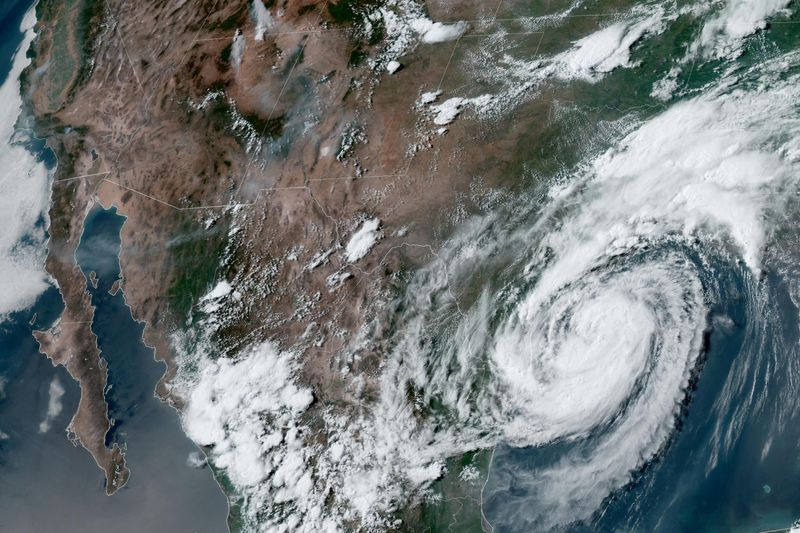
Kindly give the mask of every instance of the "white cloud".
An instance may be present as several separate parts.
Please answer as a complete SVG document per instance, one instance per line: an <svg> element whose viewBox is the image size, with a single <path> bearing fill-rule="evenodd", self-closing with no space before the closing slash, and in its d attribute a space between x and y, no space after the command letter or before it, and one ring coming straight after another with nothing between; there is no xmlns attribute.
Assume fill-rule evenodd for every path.
<svg viewBox="0 0 800 533"><path fill-rule="evenodd" d="M62 411L63 407L62 400L65 390L61 384L58 376L54 376L49 386L49 397L47 409L44 419L40 422L39 429L39 433L45 433L49 431L54 420Z"/></svg>
<svg viewBox="0 0 800 533"><path fill-rule="evenodd" d="M444 24L440 22L435 22L427 18L420 17L411 21L411 28L420 35L423 43L437 43L451 41L460 37L467 30L467 25L464 21L451 24Z"/></svg>
<svg viewBox="0 0 800 533"><path fill-rule="evenodd" d="M621 67L630 67L630 48L647 33L658 33L663 30L664 10L660 8L655 8L650 16L642 20L624 21L613 24L577 41L571 50L557 57L557 62L556 72L559 77L567 79L579 78L594 80L600 76Z"/></svg>
<svg viewBox="0 0 800 533"><path fill-rule="evenodd" d="M289 524L289 530L304 531L332 530L333 522L322 514L326 495L314 483L311 459L316 449L304 440L308 429L302 423L302 416L314 400L310 389L297 385L295 375L298 365L294 354L280 351L270 342L248 348L237 360L202 358L200 375L182 386L190 389L183 415L183 424L188 436L197 443L209 448L208 455L216 467L224 469L230 480L246 497L245 518L253 529L268 530ZM283 510L273 515L274 505L284 504Z"/></svg>
<svg viewBox="0 0 800 533"><path fill-rule="evenodd" d="M680 72L680 68L674 67L669 71L667 75L654 83L650 94L650 96L664 102L671 100L678 87L677 77Z"/></svg>
<svg viewBox="0 0 800 533"><path fill-rule="evenodd" d="M434 22L427 14L423 8L422 3L411 0L389 0L381 3L381 7L366 16L364 20L364 25L380 24L385 30L384 48L372 62L372 66L381 66L385 68L391 60L396 60L420 43L438 43L455 40L465 33L468 27L467 23L462 21L450 23Z"/></svg>
<svg viewBox="0 0 800 533"><path fill-rule="evenodd" d="M786 11L786 7L790 4L790 0L728 0L718 14L704 25L700 38L695 48L702 50L705 55L714 57L735 56L740 53L742 39L766 27L766 19Z"/></svg>
<svg viewBox="0 0 800 533"><path fill-rule="evenodd" d="M296 386L292 375L296 367L292 354L280 353L270 344L263 344L252 348L237 361L224 358L207 362L189 397L184 417L186 432L198 444L211 447L210 453L216 465L225 469L233 482L241 486L253 486L264 480L273 470L267 458L271 450L297 438L296 432L291 432L299 417L313 400L311 391ZM273 422L273 430L267 433L261 422L263 417Z"/></svg>
<svg viewBox="0 0 800 533"><path fill-rule="evenodd" d="M186 465L192 468L203 468L206 464L207 461L205 456L199 451L195 451L187 454Z"/></svg>
<svg viewBox="0 0 800 533"><path fill-rule="evenodd" d="M434 115L434 123L441 126L449 124L454 121L463 109L465 103L469 100L459 97L453 97L432 108Z"/></svg>
<svg viewBox="0 0 800 533"><path fill-rule="evenodd" d="M442 93L441 89L440 90L432 91L422 93L417 101L416 105L419 107L426 105L431 104L436 101Z"/></svg>
<svg viewBox="0 0 800 533"><path fill-rule="evenodd" d="M354 233L351 238L346 247L345 254L348 262L355 262L366 256L375 244L381 237L379 230L380 223L380 219L374 218L365 221L359 230Z"/></svg>
<svg viewBox="0 0 800 533"><path fill-rule="evenodd" d="M200 299L201 308L205 313L209 314L213 313L223 306L224 301L233 290L233 287L225 280L221 280L216 284L212 290Z"/></svg>
<svg viewBox="0 0 800 533"><path fill-rule="evenodd" d="M425 107L441 95L441 91L424 93L417 102L417 107L430 116L435 126L443 126L452 122L466 109L473 109L480 117L495 116L518 104L526 94L535 94L540 87L554 79L564 81L581 80L593 83L598 82L611 72L619 68L630 68L635 66L630 57L632 47L646 36L659 34L665 29L667 21L677 16L661 6L636 6L625 14L625 18L609 25L576 41L566 50L548 57L518 57L506 52L504 47L514 40L500 33L495 36L492 46L497 46L496 50L468 55L464 67L477 80L490 87L496 87L491 92L473 97L454 96L437 105Z"/></svg>
<svg viewBox="0 0 800 533"><path fill-rule="evenodd" d="M26 15L20 27L24 37L14 57L11 69L5 82L0 87L0 166L3 170L0 174L0 226L3 230L0 234L0 278L8 282L0 284L0 321L5 314L25 308L33 304L36 297L48 287L47 276L43 268L45 250L44 243L45 237L44 228L35 226L41 217L45 217L49 199L49 176L44 164L40 162L22 145L14 142L14 127L22 107L20 92L19 75L31 62L26 53L34 36L35 15L32 8Z"/></svg>
<svg viewBox="0 0 800 533"><path fill-rule="evenodd" d="M380 368L379 389L367 399L357 375L345 390L358 406L344 413L320 407L310 428L311 391L299 382L300 360L268 343L251 347L234 360L197 356L198 375L184 377L185 429L196 442L210 447L210 459L225 471L244 498L244 519L252 528L320 531L358 526L366 530L391 527L394 509L419 500L442 471L445 458L502 441L525 447L578 437L600 427L603 433L586 448L519 480L549 512L542 519L552 526L589 515L667 442L701 344L705 321L704 288L695 263L677 251L688 247L701 256L709 249L732 255L757 274L769 225L766 209L780 211L778 192L798 175L800 127L795 108L800 96L800 77L790 71L800 53L738 72L735 89L725 80L701 96L679 102L646 122L628 116L613 148L585 162L553 189L540 221L532 225L526 216L497 224L494 215L473 219L437 251L442 261L414 273L392 345ZM451 287L468 286L477 295L484 265L519 252L529 290L512 297L486 289L468 309L455 308ZM579 72L587 65L629 64L630 58L619 50L633 41L624 35L661 27L649 22L615 35L605 53L580 63ZM348 242L347 256L364 257L374 243L381 221L367 220ZM502 320L494 312L498 298L510 307ZM661 243L680 243L659 256ZM440 415L425 409L434 402Z"/></svg>

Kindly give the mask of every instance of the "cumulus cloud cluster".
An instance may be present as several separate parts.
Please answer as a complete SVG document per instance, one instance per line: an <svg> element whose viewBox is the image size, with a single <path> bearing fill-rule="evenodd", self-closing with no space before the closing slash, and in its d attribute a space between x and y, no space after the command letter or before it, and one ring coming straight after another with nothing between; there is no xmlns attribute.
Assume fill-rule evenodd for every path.
<svg viewBox="0 0 800 533"><path fill-rule="evenodd" d="M380 219L375 218L364 221L359 230L354 233L346 246L345 253L348 262L354 262L365 257L376 243L380 236L379 228L380 224Z"/></svg>
<svg viewBox="0 0 800 533"><path fill-rule="evenodd" d="M800 80L790 69L800 58L794 54L738 71L736 88L729 78L645 121L630 116L613 147L587 161L551 190L542 222L532 227L529 219L514 220L495 231L491 217L476 220L437 251L443 262L419 271L413 280L398 325L397 337L382 366L377 397L355 396L351 411L313 405L313 392L299 381L299 357L268 342L255 344L231 360L202 354L183 368L181 391L187 400L183 420L188 436L206 448L211 462L222 469L245 500L243 516L253 530L328 531L352 526L389 528L396 507L423 493L443 471L445 458L502 441L524 446L578 438L602 426L604 432L587 453L576 453L522 481L548 512L536 519L553 527L592 514L603 499L630 480L631 473L651 459L668 439L700 346L706 311L701 268L679 252L702 243L698 253L714 248L758 272L769 229L767 210L778 208L774 194L792 183L800 160L800 121L795 119ZM615 21L547 59L517 63L517 76L506 85L537 83L549 76L597 82L608 71L631 65L630 49L642 36L659 33L673 14L651 9L633 9L625 22ZM487 289L468 309L447 307L455 279L473 288L485 264L523 249L526 288L508 299L508 314L490 329L498 295ZM353 234L344 251L349 262L364 258L379 237L380 219L369 219ZM471 103L467 98L435 105L439 92L423 93L418 103L445 124ZM200 303L211 316L234 290L222 281ZM625 258L641 256L666 241L680 244L676 251L628 265ZM430 339L443 323L455 323L444 338ZM464 471L462 478L473 482L476 472ZM425 409L435 403L444 416ZM603 380L585 380L586 375L603 375ZM621 339L620 330L636 332Z"/></svg>
<svg viewBox="0 0 800 533"><path fill-rule="evenodd" d="M790 4L790 0L729 0L723 4L715 16L704 25L700 38L694 47L695 52L699 51L708 56L712 57L735 56L741 53L742 39L766 27L767 18L783 13L787 13L786 8Z"/></svg>
<svg viewBox="0 0 800 533"><path fill-rule="evenodd" d="M262 344L249 349L238 361L224 358L207 362L189 397L184 416L185 428L189 437L199 444L208 447L216 465L225 469L232 482L239 486L250 487L262 482L270 475L295 482L299 480L285 466L280 471L274 463L267 460L271 451L284 445L297 446L300 438L298 426L299 418L313 400L311 392L294 384L293 373L297 366L291 354L281 353L270 344ZM298 487L286 487L292 491Z"/></svg>
<svg viewBox="0 0 800 533"><path fill-rule="evenodd" d="M676 17L677 13L669 12L660 6L633 7L621 20L609 24L599 30L575 41L568 49L548 57L517 57L505 52L504 47L510 42L501 30L497 33L493 46L498 47L491 54L479 53L468 56L467 69L479 80L497 88L495 91L472 97L454 96L434 105L442 91L424 93L417 104L417 108L428 114L435 126L444 126L451 123L466 109L472 109L480 116L492 116L501 113L519 103L522 96L534 94L546 83L554 79L566 82L580 80L592 83L598 82L611 72L619 68L629 68L634 66L630 56L632 47L645 36L658 35L666 29L666 22Z"/></svg>

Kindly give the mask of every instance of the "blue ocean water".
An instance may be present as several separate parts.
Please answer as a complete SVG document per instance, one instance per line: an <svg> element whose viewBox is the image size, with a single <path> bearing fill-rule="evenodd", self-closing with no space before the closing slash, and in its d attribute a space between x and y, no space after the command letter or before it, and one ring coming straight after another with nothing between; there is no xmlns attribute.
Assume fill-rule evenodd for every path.
<svg viewBox="0 0 800 533"><path fill-rule="evenodd" d="M796 393L798 362L800 358L798 331L800 319L786 280L773 271L758 280L748 279L746 272L721 264L709 270L708 284L720 287L711 297L713 302L704 352L695 374L672 436L659 455L643 466L628 485L610 495L590 520L562 527L559 531L592 532L642 531L731 533L788 531L800 516L800 400ZM534 477L560 461L567 451L590 450L595 434L573 441L558 441L541 447L517 448L501 445L494 452L491 471L484 489L484 514L494 532L538 531L526 508L535 509L536 502L529 489L518 485L519 471ZM752 296L760 291L767 297L758 299Z"/></svg>
<svg viewBox="0 0 800 533"><path fill-rule="evenodd" d="M86 276L93 270L98 276L98 287L90 289L97 314L92 326L105 359L109 362L109 386L107 394L115 425L107 438L124 446L132 473L128 485L111 497L105 496L103 473L83 448L72 446L64 432L79 402L80 389L63 368L55 368L39 351L31 331L50 327L64 307L56 287L46 290L31 308L13 314L0 324L0 414L0 531L31 532L159 531L168 532L183 531L216 532L227 531L227 500L208 468L198 468L187 465L188 455L198 453L197 447L183 434L177 413L154 397L153 390L164 370L141 340L143 325L134 321L121 291L112 296L108 291L119 276L119 232L125 218L97 207L90 215L76 256ZM31 3L27 0L0 4L0 84L7 77L13 54L22 37L17 28ZM47 416L51 384L55 378L64 389L60 411L46 432L39 426Z"/></svg>
<svg viewBox="0 0 800 533"><path fill-rule="evenodd" d="M108 291L119 275L119 232L125 220L112 210L96 209L90 214L77 259L85 274L96 272L99 287L90 289L97 314L93 327L109 366L108 402L115 424L107 439L127 447L132 476L129 485L112 498L104 496L102 475L84 450L70 446L62 432L78 402L79 390L62 369L55 369L37 352L30 331L48 326L59 314L61 303L56 288L44 293L32 309L12 315L0 328L0 375L8 384L0 401L0 431L9 438L0 440L0 531L224 531L225 500L208 471L186 467L187 454L198 451L181 433L175 413L152 397L152 388L164 369L141 342L142 325L132 320L122 292L112 296ZM733 271L728 278L718 278L725 290L715 297L703 357L675 433L655 459L649 461L626 487L615 491L589 523L563 529L579 531L757 531L785 529L800 515L800 430L795 383L798 354L798 312L783 278L772 273L757 281L770 306L766 309L746 296L754 291L742 273ZM516 498L530 506L529 494L514 487L503 474L523 470L534 473L558 461L566 449L580 448L584 443L576 441L525 449L498 447L486 489L485 513L495 532L535 530L507 513L507 505ZM48 409L49 385L56 377L65 388L63 407L50 432L40 433L39 425ZM12 36L27 3L0 6L4 36ZM0 55L10 56L15 46L11 38L0 43ZM7 61L0 56L0 69L8 69Z"/></svg>

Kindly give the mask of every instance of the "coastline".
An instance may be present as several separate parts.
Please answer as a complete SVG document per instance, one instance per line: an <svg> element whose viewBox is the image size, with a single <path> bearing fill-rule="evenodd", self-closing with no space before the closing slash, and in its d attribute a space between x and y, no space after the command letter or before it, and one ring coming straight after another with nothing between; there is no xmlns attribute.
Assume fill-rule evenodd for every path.
<svg viewBox="0 0 800 533"><path fill-rule="evenodd" d="M87 366L95 369L95 379L83 380L84 398L71 422L69 432L74 432L80 442L89 452L108 478L110 492L123 485L127 475L121 450L113 449L102 452L88 435L95 433L94 439L103 447L103 420L109 424L102 405L94 405L90 398L102 395L105 379L102 361L96 355L96 347L91 340L91 331L86 331L83 323L92 319L92 313L84 309L78 310L82 302L78 299L74 302L78 307L66 308L57 322L66 321L63 335L74 337L73 346L64 351L57 348L57 341L53 330L49 333L35 331L34 336L41 348L45 349L52 364L65 366L74 378L79 369L68 361L77 357L74 352L83 351L87 361ZM33 173L44 173L45 183L41 200L44 207L42 219L36 222L42 234L42 270L48 278L47 285L59 288L58 275L53 275L52 264L47 265L53 255L51 235L52 228L50 215L53 203L52 190L54 176L59 172L57 152L50 150L48 140L36 134L35 114L27 98L27 83L32 61L31 51L36 47L36 3L27 7L19 28L22 37L13 56L13 65L3 89L14 87L19 104L18 114L13 117L12 131L9 141L13 146L12 150L24 150L36 168L26 169L7 168L7 172L13 173L17 170ZM56 158L55 164L47 164L48 157ZM13 100L7 103L13 109ZM27 202L23 197L22 204L27 206ZM62 292L62 302L67 305Z"/></svg>
<svg viewBox="0 0 800 533"><path fill-rule="evenodd" d="M50 224L50 236L47 243L46 269L60 293L64 306L64 310L58 320L48 329L34 332L34 337L39 344L40 352L54 364L64 366L81 388L81 398L78 408L71 421L68 431L89 453L106 477L106 494L112 495L127 483L130 473L125 463L125 454L117 443L108 448L105 443L106 436L111 426L105 394L107 382L107 363L101 355L98 345L98 340L91 327L95 316L95 308L91 305L87 281L74 258L83 232L83 219L93 203L84 195L71 195L70 201L85 205L82 209L76 209L82 214L65 225L71 231L60 240L53 234L59 231L53 227L63 222L57 214L57 191L54 183L61 175L58 164L53 170L54 179L51 183Z"/></svg>
<svg viewBox="0 0 800 533"><path fill-rule="evenodd" d="M741 103L765 104L771 93L731 87L705 101L730 105L714 117L692 106L705 99L706 79L650 61L653 56L674 58L649 42L674 23L622 45L622 63L589 79L553 82L509 108L515 122L483 120L460 79L461 45L417 47L385 76L363 71L365 51L337 32L350 2L332 12L314 3L276 12L270 34L245 2L166 14L111 0L99 11L105 29L89 48L74 15L93 0L76 0L68 17L55 0L41 0L52 8L44 45L65 39L66 61L41 53L29 71L31 107L59 162L48 208L54 224L46 261L65 308L51 329L34 333L52 363L66 367L83 390L70 428L107 476L104 499L96 512L134 511L154 493L165 508L212 513L213 490L193 499L170 484L177 476L190 489L206 482L224 494L228 531L285 526L321 530L321 525L410 531L436 528L553 527L638 528L667 519L699 528L788 521L761 512L791 512L798 493L786 457L792 457L799 426L791 423L798 406L777 401L796 388L797 287L789 285L797 260L793 243L756 282L710 213L685 242L676 238L688 217L663 181L675 153L706 156L724 174L737 150L759 151L749 136L723 156L706 129L738 136ZM604 22L575 16L576 41L530 33L516 35L524 58L548 50L527 67L536 74L558 48L605 39ZM112 274L80 259L80 249L112 226ZM662 77L685 84L670 105L647 93ZM707 178L684 167L674 183L681 194ZM682 131L689 117L673 111L680 105L701 122L697 139ZM770 130L771 122L755 105L748 116L757 130ZM757 190L733 184L744 206ZM433 107L436 82L449 99ZM634 343L608 344L624 329ZM785 241L775 238L766 250L783 253ZM777 106L778 117L795 113L792 103ZM550 181L562 178L582 190L568 190ZM172 29L167 45L150 36ZM67 73L47 70L52 64L73 66ZM731 440L727 450L718 448L723 430ZM692 41L683 20L674 31ZM635 77L642 93L624 91ZM584 248L598 234L601 247ZM758 473L742 482L740 471Z"/></svg>
<svg viewBox="0 0 800 533"><path fill-rule="evenodd" d="M137 319L131 306L127 300L123 284L124 278L120 276L116 278L107 293L112 297L120 295L133 320L137 323L142 325L142 333L137 340L146 348L153 351L152 362L164 364L164 369L153 388L152 397L169 408L178 418L181 429L184 433L180 398L171 393L167 388L171 377L177 370L177 364L172 358L159 358L156 346L148 344L146 336L148 331L152 331L154 326L144 320ZM198 446L197 450L202 456L203 463L212 469L212 479L222 494L226 496L225 500L227 508L225 515L226 533L232 533L239 530L230 527L233 512L232 500L233 494L229 487L219 478L225 474L214 469L206 450L202 447ZM98 199L94 207L106 210L118 210L118 206L112 203L106 205ZM123 246L121 232L128 217L120 214L125 220L120 228L120 246L115 258L119 264ZM133 469L128 467L128 471L131 476Z"/></svg>
<svg viewBox="0 0 800 533"><path fill-rule="evenodd" d="M69 271L88 210L95 204L115 208L127 219L120 232L123 297L134 319L145 326L141 338L167 366L153 394L181 413L182 398L168 388L178 369L177 347L170 345L171 335L205 327L202 300L218 282L230 283L245 297L227 299L208 331L211 357L234 358L250 345L268 340L282 347L299 347L302 363L297 378L315 394L308 417L319 416L331 405L341 417L351 413L359 394L376 394L384 330L358 348L363 333L376 325L407 274L436 257L435 247L480 200L465 206L462 199L476 197L468 178L481 162L480 154L470 153L453 161L448 154L463 150L463 142L482 135L473 125L454 123L446 136L426 130L414 111L420 86L438 84L453 52L451 45L423 45L412 51L407 66L388 81L364 59L352 64L353 34L342 31L350 22L336 20L322 3L284 13L266 41L251 39L237 69L224 59L231 16L247 35L254 33L246 2L209 12L187 10L178 29L158 12L143 14L123 3L108 2L107 30L92 46L92 69L86 80L56 94L49 88L57 77L49 70L32 79L31 99L53 151L63 156L53 188L51 213L61 233L53 237L53 266L60 259L59 283L70 296L79 321L86 321L87 307L80 307L88 286ZM370 252L352 262L342 250L366 219L380 221ZM150 33L161 25L175 34L169 46L150 51ZM45 33L34 65L40 67L57 62L47 55L54 36ZM236 129L246 117L253 117L248 131L266 133L253 144ZM98 414L92 438L96 444L108 417L108 408ZM44 32L55 32L64 13L47 11L58 20L39 23ZM241 487L226 487L224 473L215 481L229 493L242 498ZM224 95L202 104L221 85ZM346 361L340 354L357 349L355 360ZM265 103L253 97L254 91L271 96ZM109 81L116 87L113 96L106 89ZM98 385L102 377L85 377ZM507 157L501 148L493 156Z"/></svg>

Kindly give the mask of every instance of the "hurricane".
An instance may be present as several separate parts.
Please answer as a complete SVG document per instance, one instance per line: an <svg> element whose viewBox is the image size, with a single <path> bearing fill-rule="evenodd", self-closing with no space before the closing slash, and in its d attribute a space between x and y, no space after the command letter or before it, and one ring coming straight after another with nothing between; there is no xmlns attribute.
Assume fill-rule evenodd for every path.
<svg viewBox="0 0 800 533"><path fill-rule="evenodd" d="M349 389L356 407L346 415L327 408L324 419L325 444L302 445L303 437L313 434L302 411L312 403L310 391L296 381L269 393L270 416L279 422L263 422L262 412L244 410L217 417L222 393L198 404L186 425L203 429L192 438L225 453L212 452L211 460L243 454L229 469L235 485L237 469L269 456L272 466L243 486L245 515L256 530L292 524L300 530L335 530L357 524L367 532L399 527L398 510L437 501L433 485L447 475L453 459L478 451L489 455L475 500L485 531L557 531L588 524L617 531L623 522L629 530L652 530L675 502L692 493L677 489L666 499L655 488L661 462L678 443L699 391L704 392L697 420L692 421L693 444L682 452L693 461L687 480L705 483L722 458L735 452L747 428L758 420L775 420L769 431L784 431L800 412L791 339L797 339L796 253L790 244L800 242L795 230L800 159L800 53L764 42L754 46L758 53L743 57L743 46L766 27L765 19L783 12L785 1L754 6L735 1L723 9L717 3L679 9L672 2L634 8L631 18L574 41L569 49L546 58L513 58L502 54L503 35L488 43L499 58L477 73L496 93L463 99L457 95L425 111L441 94L422 92L422 110L439 126L466 115L495 124L505 121L519 101L539 97L546 82L594 84L616 69L632 69L640 64L630 51L640 40L655 39L684 17L706 21L672 65L659 64L650 96L659 103L617 112L592 132L578 131L583 140L576 161L520 184L497 205L457 223L430 252L432 261L410 274L401 291L387 301L377 326L348 343L345 362L371 352L380 354L381 362L375 375L353 377ZM221 372L214 363L204 363L211 371L189 381L188 390L209 390L232 375L240 385L234 405L255 403L260 385L278 365L291 370L303 364L293 355L267 343L254 349ZM660 509L646 516L635 509L655 500ZM713 343L728 343L724 357L711 357ZM569 127L580 128L580 121L556 117ZM536 19L529 26L535 30L553 17ZM784 401L777 408L766 399L779 396ZM243 451L256 434L259 447ZM599 526L619 505L617 518ZM769 443L761 451L761 462L769 455ZM446 107L449 121L436 121Z"/></svg>
<svg viewBox="0 0 800 533"><path fill-rule="evenodd" d="M398 305L398 329L383 383L382 412L387 420L404 420L409 434L417 435L420 450L445 455L502 442L511 447L559 446L563 453L549 464L512 476L515 490L525 492L525 499L504 498L504 516L517 525L541 530L589 518L614 490L623 487L667 446L691 397L692 381L702 365L708 334L718 317L710 311L731 297L730 287L742 287L754 307L766 298L761 283L763 250L796 187L799 124L795 116L799 80L784 71L798 59L794 55L737 74L701 96L676 104L648 121L616 125L624 134L616 145L551 183L542 203L523 199L498 214L474 220L439 252L436 262L413 280L406 299Z"/></svg>

